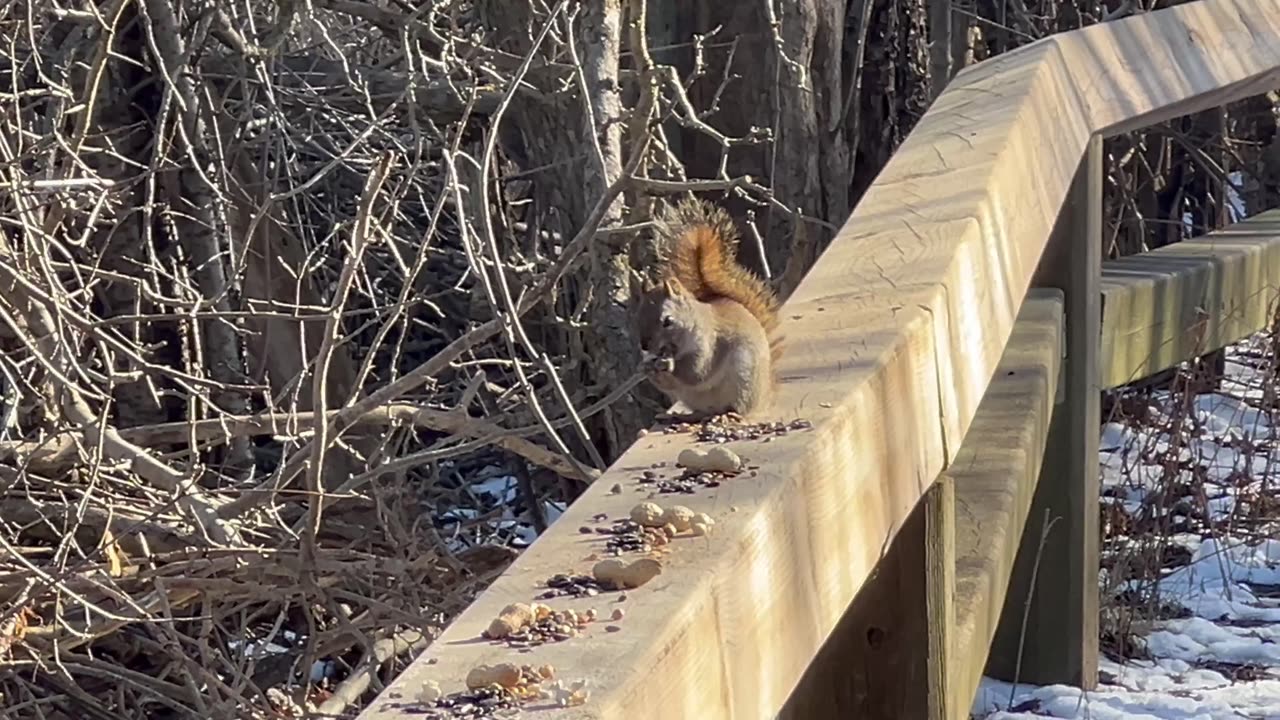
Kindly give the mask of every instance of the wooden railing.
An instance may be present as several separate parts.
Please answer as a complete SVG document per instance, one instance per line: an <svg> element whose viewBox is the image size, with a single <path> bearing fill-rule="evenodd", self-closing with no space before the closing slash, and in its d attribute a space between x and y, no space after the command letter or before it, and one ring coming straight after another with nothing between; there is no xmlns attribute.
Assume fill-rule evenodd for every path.
<svg viewBox="0 0 1280 720"><path fill-rule="evenodd" d="M590 695L582 705L556 709L535 701L547 718L964 718L981 675L1092 686L1096 681L1099 390L1151 374L1264 327L1280 268L1280 216L1265 215L1203 239L1104 265L1100 262L1102 137L1280 87L1280 2L1204 0L1048 38L962 71L941 95L872 185L842 231L785 304L786 353L775 418L808 420L813 427L771 440L729 443L755 469L677 501L716 520L710 535L676 538L661 556L662 574L626 594L546 601L557 608L626 610L618 621L597 620L579 637L522 651L481 638L493 618L509 603L534 601L553 574L589 572L605 541L579 529L624 516L648 494L636 478L646 469L669 475L691 436L654 433L641 439L360 715L366 720L411 717L429 680L449 692L480 664L552 665L563 682L585 681Z"/></svg>

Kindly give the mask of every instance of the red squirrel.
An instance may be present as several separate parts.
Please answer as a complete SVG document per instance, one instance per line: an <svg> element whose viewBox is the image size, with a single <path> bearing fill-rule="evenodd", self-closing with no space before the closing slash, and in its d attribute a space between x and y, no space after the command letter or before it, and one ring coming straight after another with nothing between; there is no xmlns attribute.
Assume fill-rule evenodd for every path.
<svg viewBox="0 0 1280 720"><path fill-rule="evenodd" d="M671 399L682 403L698 417L731 413L744 417L768 406L776 384L775 366L782 349L782 339L778 332L778 298L767 283L738 263L735 256L740 237L730 216L719 207L696 200L685 200L668 209L656 219L660 258L657 283L648 282L643 289L636 318L636 328L650 381Z"/></svg>

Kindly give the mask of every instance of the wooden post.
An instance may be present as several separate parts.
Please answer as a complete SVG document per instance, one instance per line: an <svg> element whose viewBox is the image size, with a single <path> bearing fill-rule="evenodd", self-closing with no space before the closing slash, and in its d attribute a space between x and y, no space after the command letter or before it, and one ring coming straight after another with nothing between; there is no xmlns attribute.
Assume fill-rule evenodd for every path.
<svg viewBox="0 0 1280 720"><path fill-rule="evenodd" d="M928 31L930 51L929 71L931 99L937 99L957 69L953 67L954 60L953 55L953 15L952 0L929 0L928 11Z"/></svg>
<svg viewBox="0 0 1280 720"><path fill-rule="evenodd" d="M870 720L957 720L968 717L970 699L954 699L948 670L954 614L955 567L954 480L942 475L916 506L874 570L804 674L778 716L778 720L834 720L855 717Z"/></svg>
<svg viewBox="0 0 1280 720"><path fill-rule="evenodd" d="M950 670L953 659L953 629L956 625L955 606L956 568L955 492L954 479L942 474L922 500L925 529L924 573L925 577L925 610L928 650L926 659L927 675L925 718L929 720L949 720L969 717L970 701L956 698Z"/></svg>
<svg viewBox="0 0 1280 720"><path fill-rule="evenodd" d="M1090 142L1033 281L1033 286L1061 288L1065 297L1066 352L1057 403L1052 416L1043 465L986 671L997 679L1035 684L1064 683L1092 689L1096 684L1098 655L1099 489L1099 396L1100 280L1102 225L1102 139L1096 135Z"/></svg>

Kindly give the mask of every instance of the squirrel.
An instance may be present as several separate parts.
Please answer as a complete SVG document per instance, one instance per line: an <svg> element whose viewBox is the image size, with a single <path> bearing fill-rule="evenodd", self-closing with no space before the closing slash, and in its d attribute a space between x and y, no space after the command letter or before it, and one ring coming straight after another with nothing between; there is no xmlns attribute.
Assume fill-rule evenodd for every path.
<svg viewBox="0 0 1280 720"><path fill-rule="evenodd" d="M735 260L740 235L728 213L716 206L690 198L669 208L655 220L659 238L658 281L644 283L635 322L645 369L651 382L670 398L684 404L696 416L707 417L728 414L747 416L769 405L776 385L775 367L783 347L778 328L778 300L770 285Z"/></svg>

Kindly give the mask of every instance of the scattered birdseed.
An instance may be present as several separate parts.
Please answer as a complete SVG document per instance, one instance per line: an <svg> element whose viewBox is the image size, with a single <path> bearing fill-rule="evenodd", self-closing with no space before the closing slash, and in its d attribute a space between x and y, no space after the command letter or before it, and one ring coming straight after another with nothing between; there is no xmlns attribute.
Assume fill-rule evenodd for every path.
<svg viewBox="0 0 1280 720"><path fill-rule="evenodd" d="M428 682L417 698L420 705L412 709L412 715L430 720L499 720L518 717L521 705L532 700L557 697L564 684L555 677L555 670L550 664L537 667L505 663L497 666L478 666L469 673L469 681L480 682L480 675L491 676L495 680L467 690L442 695L436 682Z"/></svg>
<svg viewBox="0 0 1280 720"><path fill-rule="evenodd" d="M655 476L642 475L637 482L642 486L651 487L661 494L695 494L701 489L709 489L718 487L725 481L741 473L736 473L717 471L699 471L685 468L679 476L672 478L660 478Z"/></svg>
<svg viewBox="0 0 1280 720"><path fill-rule="evenodd" d="M701 423L677 422L663 428L664 434L693 434L699 442L723 443L738 441L765 440L802 430L811 429L812 425L810 421L799 419L788 422L743 423L734 421L725 417L717 417Z"/></svg>
<svg viewBox="0 0 1280 720"><path fill-rule="evenodd" d="M553 611L530 624L508 634L504 639L509 648L529 648L555 642L562 642L579 635L581 630L595 620L594 611L579 612L569 609Z"/></svg>
<svg viewBox="0 0 1280 720"><path fill-rule="evenodd" d="M667 545L670 539L662 527L645 527L633 520L616 520L610 528L597 528L598 533L611 535L606 544L606 551L615 556L630 553L649 553L655 548Z"/></svg>
<svg viewBox="0 0 1280 720"><path fill-rule="evenodd" d="M590 693L586 688L586 682L581 680L571 683L566 683L562 681L557 681L551 684L550 688L543 694L547 699L551 699L560 707L570 707L582 705L588 700Z"/></svg>
<svg viewBox="0 0 1280 720"><path fill-rule="evenodd" d="M557 597L593 597L600 594L604 589L596 579L590 575L581 575L557 574L546 581L548 590L540 595L538 599L549 599Z"/></svg>
<svg viewBox="0 0 1280 720"><path fill-rule="evenodd" d="M462 718L469 720L497 720L517 717L520 713L521 700L515 691L498 685L491 685L483 688L452 693L438 698L432 703L424 703L425 709L414 714L426 720L451 720Z"/></svg>

